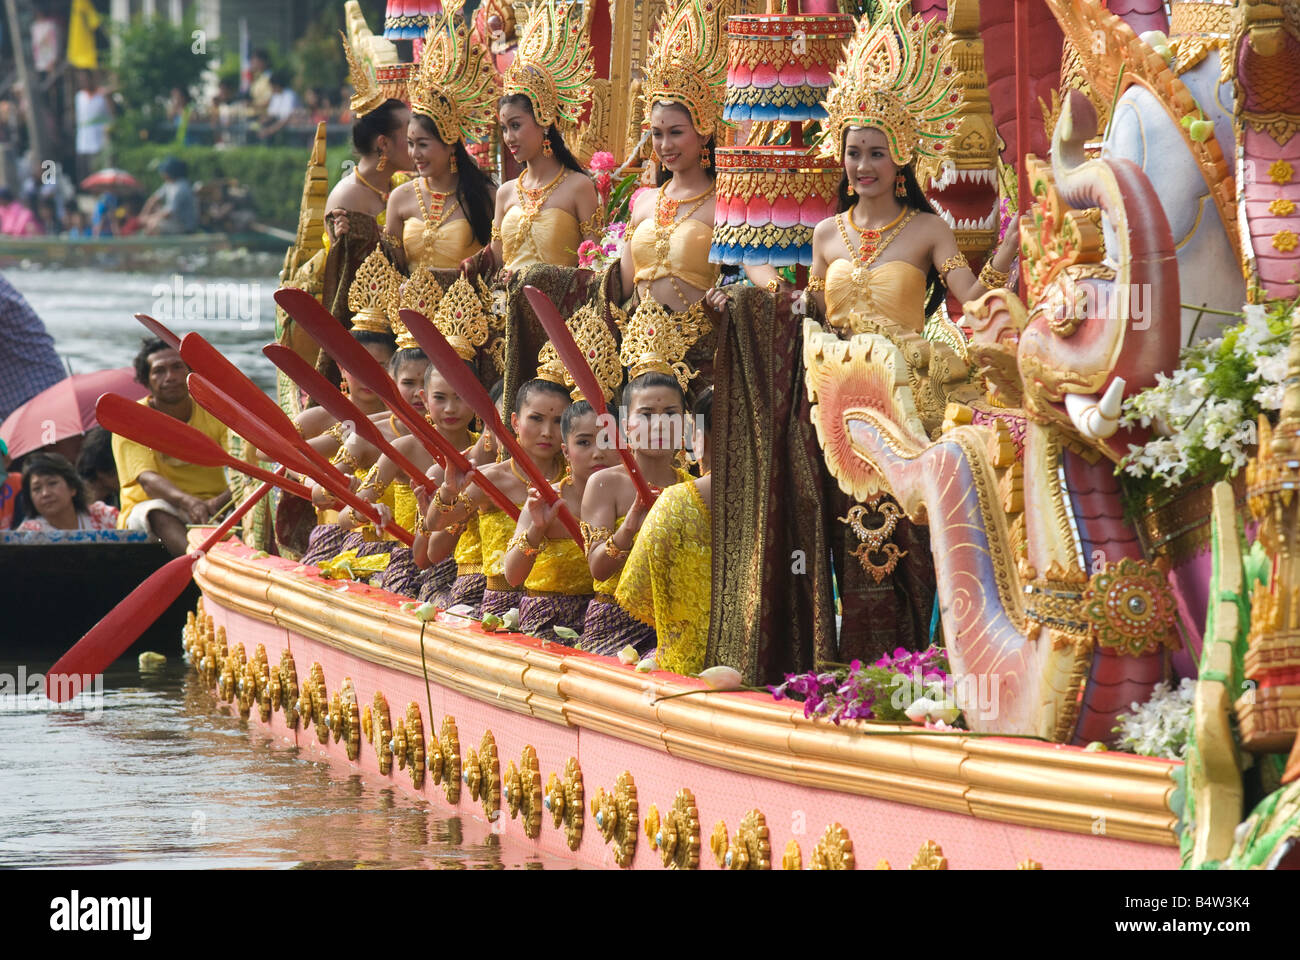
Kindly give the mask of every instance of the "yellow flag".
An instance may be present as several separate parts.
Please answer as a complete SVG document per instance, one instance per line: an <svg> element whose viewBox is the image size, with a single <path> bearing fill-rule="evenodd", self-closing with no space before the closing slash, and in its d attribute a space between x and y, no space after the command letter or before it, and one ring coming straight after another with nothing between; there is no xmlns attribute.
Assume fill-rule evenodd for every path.
<svg viewBox="0 0 1300 960"><path fill-rule="evenodd" d="M70 15L68 38L67 59L70 66L82 69L98 69L98 60L94 34L101 22L101 17L92 5L91 0L73 0Z"/></svg>

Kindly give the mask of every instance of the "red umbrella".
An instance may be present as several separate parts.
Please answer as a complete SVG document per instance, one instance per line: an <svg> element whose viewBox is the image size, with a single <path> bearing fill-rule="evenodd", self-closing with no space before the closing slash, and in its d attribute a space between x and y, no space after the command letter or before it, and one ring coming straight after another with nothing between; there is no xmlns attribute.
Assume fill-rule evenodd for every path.
<svg viewBox="0 0 1300 960"><path fill-rule="evenodd" d="M51 386L12 412L0 427L0 434L8 445L11 457L17 458L30 451L56 443L60 440L81 435L96 424L95 403L103 393L117 393L131 400L138 400L147 394L147 388L136 382L133 368L129 367L74 375Z"/></svg>
<svg viewBox="0 0 1300 960"><path fill-rule="evenodd" d="M132 175L125 171L117 168L108 168L92 174L81 182L80 189L87 191L115 191L138 190L142 189L141 185Z"/></svg>

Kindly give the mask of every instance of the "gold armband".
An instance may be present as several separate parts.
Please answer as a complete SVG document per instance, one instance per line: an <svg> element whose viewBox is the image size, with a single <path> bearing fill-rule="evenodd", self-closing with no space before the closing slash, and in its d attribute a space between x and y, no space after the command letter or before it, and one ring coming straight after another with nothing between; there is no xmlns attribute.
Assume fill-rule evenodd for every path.
<svg viewBox="0 0 1300 960"><path fill-rule="evenodd" d="M365 499L370 499L364 495L366 490L373 490L377 493L382 493L382 489L378 481L378 474L379 466L377 462L367 473L363 481L358 488L357 493Z"/></svg>
<svg viewBox="0 0 1300 960"><path fill-rule="evenodd" d="M939 271L946 284L946 279L949 273L953 270L962 268L969 269L969 264L963 254L959 253L948 258L941 264Z"/></svg>
<svg viewBox="0 0 1300 960"><path fill-rule="evenodd" d="M490 241L498 241L502 240L502 233L500 227L495 223L493 223L490 233Z"/></svg>
<svg viewBox="0 0 1300 960"><path fill-rule="evenodd" d="M603 541L605 546L607 557L611 560L617 561L625 558L630 551L630 548L626 550L617 547L613 540L613 535L611 532L610 536Z"/></svg>
<svg viewBox="0 0 1300 960"><path fill-rule="evenodd" d="M585 521L580 521L580 528L586 548L586 552L588 556L603 542L608 540L612 536L613 530L608 527L593 527Z"/></svg>
<svg viewBox="0 0 1300 960"><path fill-rule="evenodd" d="M520 531L510 540L507 546L507 553L511 550L518 549L526 558L533 559L542 551L543 547L534 547L528 539L526 532Z"/></svg>
<svg viewBox="0 0 1300 960"><path fill-rule="evenodd" d="M329 462L338 466L347 474L353 474L361 467L356 458L349 453L344 445L340 444L339 448Z"/></svg>
<svg viewBox="0 0 1300 960"><path fill-rule="evenodd" d="M579 222L580 233L584 236L590 237L597 242L604 234L603 209L598 205L596 209L588 219Z"/></svg>
<svg viewBox="0 0 1300 960"><path fill-rule="evenodd" d="M825 290L825 280L823 277L809 276L806 286L807 292L816 292Z"/></svg>
<svg viewBox="0 0 1300 960"><path fill-rule="evenodd" d="M415 533L420 534L427 535L429 532L426 525L423 512L417 510L416 515L416 528Z"/></svg>
<svg viewBox="0 0 1300 960"><path fill-rule="evenodd" d="M1009 272L1004 272L996 270L992 265L991 260L984 264L978 276L978 280L990 289L1005 288L1009 280Z"/></svg>

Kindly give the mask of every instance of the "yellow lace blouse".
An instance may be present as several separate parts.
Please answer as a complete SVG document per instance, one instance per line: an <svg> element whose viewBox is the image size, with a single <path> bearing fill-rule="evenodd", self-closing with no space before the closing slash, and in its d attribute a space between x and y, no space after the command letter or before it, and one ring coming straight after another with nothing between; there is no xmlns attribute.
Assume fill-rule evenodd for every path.
<svg viewBox="0 0 1300 960"><path fill-rule="evenodd" d="M503 511L495 508L488 512L480 512L478 519L482 548L483 572L489 577L504 577L504 559L509 542L515 532L516 522Z"/></svg>
<svg viewBox="0 0 1300 960"><path fill-rule="evenodd" d="M712 240L712 229L702 221L692 218L682 222L672 231L667 255L661 262L656 251L656 230L653 218L647 217L634 230L630 243L631 254L635 270L634 277L637 287L670 276L698 290L706 290L715 284L720 268L708 261Z"/></svg>
<svg viewBox="0 0 1300 960"><path fill-rule="evenodd" d="M593 583L586 556L583 551L574 540L567 538L547 540L535 559L533 567L524 584L524 588L529 591L564 594L577 596L591 594L593 590Z"/></svg>
<svg viewBox="0 0 1300 960"><path fill-rule="evenodd" d="M483 560L478 515L469 517L465 530L458 539L453 554L457 567L457 576L463 576L483 572Z"/></svg>
<svg viewBox="0 0 1300 960"><path fill-rule="evenodd" d="M649 513L626 562L614 597L629 615L657 629L658 661L660 668L682 674L696 674L704 667L711 598L711 515L701 498L694 482L676 484L663 491Z"/></svg>
<svg viewBox="0 0 1300 960"><path fill-rule="evenodd" d="M523 208L517 204L505 213L501 226L502 252L505 269L513 271L539 263L573 267L577 266L578 260L576 251L581 242L581 230L577 219L567 211L556 206L541 210L531 225L523 224Z"/></svg>
<svg viewBox="0 0 1300 960"><path fill-rule="evenodd" d="M879 264L866 273L865 289L860 289L851 276L855 265L842 257L829 265L825 279L825 299L829 324L845 335L870 330L864 320L897 325L917 333L923 330L927 275L910 263L896 260Z"/></svg>
<svg viewBox="0 0 1300 960"><path fill-rule="evenodd" d="M385 504L391 511L395 523L409 531L414 531L418 512L418 503L414 493L407 484L392 481L377 502ZM397 540L396 536L386 531L382 536L376 536L374 525L368 525L361 530L366 540Z"/></svg>
<svg viewBox="0 0 1300 960"><path fill-rule="evenodd" d="M403 225L403 243L409 268L413 270L422 267L433 269L457 269L462 261L478 252L482 246L475 238L469 221L465 219L455 219L441 225L434 232L432 243L426 243L425 221L417 218L408 218Z"/></svg>

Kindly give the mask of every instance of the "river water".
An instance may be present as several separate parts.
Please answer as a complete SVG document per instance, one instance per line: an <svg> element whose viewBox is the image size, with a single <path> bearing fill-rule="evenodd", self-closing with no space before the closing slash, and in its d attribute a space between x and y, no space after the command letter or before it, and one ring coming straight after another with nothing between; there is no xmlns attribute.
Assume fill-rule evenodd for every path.
<svg viewBox="0 0 1300 960"><path fill-rule="evenodd" d="M300 753L237 715L188 674L177 637L163 670L142 675L134 659L118 661L105 675L102 703L91 709L52 710L42 697L13 692L20 677L44 670L78 637L61 635L54 616L37 655L23 656L7 639L0 656L0 867L352 868L358 866L460 868L542 867L543 862L498 846L490 833L481 844L464 841L459 817ZM151 311L173 275L120 274L90 270L8 271L4 274L42 315L61 355L78 373L130 364L143 331L131 314ZM237 317L175 322L176 333L199 330L258 382L270 387L274 370L259 351L274 335L273 274L257 290L260 316L255 326Z"/></svg>

